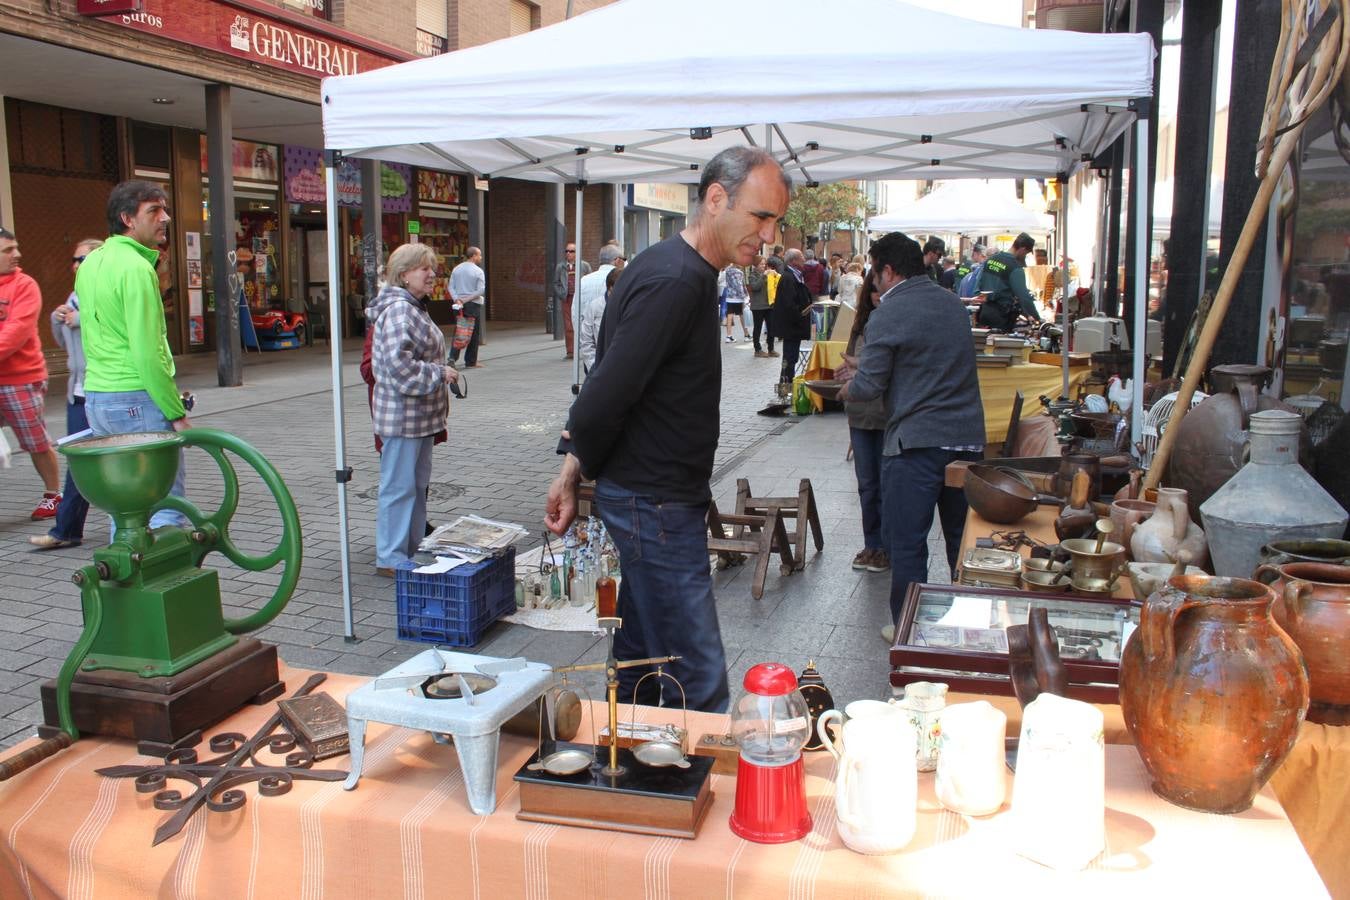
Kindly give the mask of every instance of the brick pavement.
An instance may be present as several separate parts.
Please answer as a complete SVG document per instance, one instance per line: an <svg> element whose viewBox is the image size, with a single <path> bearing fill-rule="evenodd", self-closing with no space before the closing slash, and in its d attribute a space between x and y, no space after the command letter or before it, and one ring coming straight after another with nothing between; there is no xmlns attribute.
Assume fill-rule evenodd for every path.
<svg viewBox="0 0 1350 900"><path fill-rule="evenodd" d="M217 388L213 356L180 359L180 384L198 393L197 423L233 432L258 447L280 470L299 507L306 557L297 590L282 615L256 635L277 645L291 664L356 674L379 674L424 647L396 639L392 582L373 574L373 536L378 468L370 435L364 388L356 372L360 343L350 342L344 349L345 434L355 479L348 488L356 643L344 640L337 550L329 357L324 347L249 357L242 388ZM861 538L851 466L843 460L848 438L842 415L782 420L755 415L771 394L779 361L753 359L750 343L723 344L724 392L714 491L728 504L738 475L750 476L757 492L794 493L798 477L814 479L826 527L827 552L812 556L806 571L783 579L772 566L764 599L752 600L745 566L718 575L718 601L733 686L752 663L777 657L799 668L814 654L840 701L886 693L885 647L876 631L885 621L887 576L853 572L848 566ZM533 530L526 548L540 542L543 496L558 464L552 449L571 397L561 346L531 327L493 324L481 369L469 371L470 398L452 403L450 443L436 449L429 513L435 522L472 512L521 523ZM0 694L0 747L19 741L39 722L38 682L55 675L83 621L70 574L87 560L91 541L106 540L104 518L92 512L85 547L32 553L26 539L47 526L27 520L40 484L28 460L21 457L0 475ZM495 625L477 651L497 655L521 654L552 664L600 660L604 647L591 635L542 631L503 623ZM273 546L281 524L259 479L241 471L241 499L232 534L245 552L260 553ZM207 563L221 571L227 616L261 607L275 587L276 573L245 573L214 553ZM220 479L208 457L195 451L189 457L189 496L205 510L216 508ZM63 429L63 410L52 408L47 417L55 435Z"/></svg>

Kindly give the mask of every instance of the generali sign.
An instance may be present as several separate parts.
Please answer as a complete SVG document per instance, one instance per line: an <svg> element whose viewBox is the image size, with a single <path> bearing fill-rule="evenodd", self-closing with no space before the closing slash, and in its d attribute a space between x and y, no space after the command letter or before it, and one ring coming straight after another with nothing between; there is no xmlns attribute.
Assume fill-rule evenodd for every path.
<svg viewBox="0 0 1350 900"><path fill-rule="evenodd" d="M316 77L353 74L394 64L414 57L391 48L379 50L331 35L319 29L263 13L251 4L233 3L222 0L140 0L140 10L119 15L99 14L106 21L261 64ZM81 13L86 4L97 5L97 0L80 0Z"/></svg>

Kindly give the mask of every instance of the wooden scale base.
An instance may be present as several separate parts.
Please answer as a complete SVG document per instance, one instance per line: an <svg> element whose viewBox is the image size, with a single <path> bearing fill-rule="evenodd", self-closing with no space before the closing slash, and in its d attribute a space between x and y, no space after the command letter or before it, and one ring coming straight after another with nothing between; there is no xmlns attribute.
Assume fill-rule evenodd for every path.
<svg viewBox="0 0 1350 900"><path fill-rule="evenodd" d="M230 647L173 676L143 678L134 673L112 670L97 670L77 673L71 688L71 708L75 727L82 733L137 739L141 753L162 756L176 747L192 746L200 741L202 730L224 719L248 703L266 703L283 693L285 686L279 679L276 647L246 636ZM44 682L40 691L46 725L39 728L39 735L45 738L58 734L55 679Z"/></svg>
<svg viewBox="0 0 1350 900"><path fill-rule="evenodd" d="M538 758L536 753L513 777L519 785L520 809L516 817L522 820L690 839L694 838L713 800L708 781L713 764L712 758L688 755L689 768L651 767L639 763L627 748L618 750L618 764L626 771L614 777L603 775L598 761L585 771L567 777L527 769ZM557 749L578 749L590 754L596 750L590 744L557 743ZM601 757L607 759L608 748L601 748Z"/></svg>

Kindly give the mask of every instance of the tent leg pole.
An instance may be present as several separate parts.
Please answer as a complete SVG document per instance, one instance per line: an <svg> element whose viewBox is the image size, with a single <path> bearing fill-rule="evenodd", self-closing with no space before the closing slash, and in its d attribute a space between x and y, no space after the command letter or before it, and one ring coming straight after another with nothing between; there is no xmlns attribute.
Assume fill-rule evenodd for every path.
<svg viewBox="0 0 1350 900"><path fill-rule="evenodd" d="M1131 178L1131 188L1134 193L1133 206L1139 211L1138 224L1135 230L1135 272L1131 273L1131 283L1134 302L1132 311L1134 324L1133 372L1131 422L1131 448L1141 444L1143 415L1142 406L1147 345L1147 332L1150 223L1145 215L1150 177L1147 152L1142 151L1133 155L1136 161L1135 168ZM1148 134L1148 118L1142 115L1137 118L1135 140L1138 147L1145 148Z"/></svg>
<svg viewBox="0 0 1350 900"><path fill-rule="evenodd" d="M573 394L579 393L581 381L581 356L579 351L580 321L581 313L579 291L581 279L581 263L584 257L582 250L582 235L583 201L584 181L578 180L575 197L575 243L577 251L575 255L575 287L573 295L572 312L573 345L574 349L573 362Z"/></svg>
<svg viewBox="0 0 1350 900"><path fill-rule="evenodd" d="M1061 320L1062 326L1061 345L1062 389L1061 396L1068 399L1070 389L1070 362L1069 349L1070 317L1068 263L1067 253L1068 247L1068 224L1067 179L1062 176L1059 179L1059 220L1058 228L1060 235L1059 241L1062 267L1062 303Z"/></svg>
<svg viewBox="0 0 1350 900"><path fill-rule="evenodd" d="M343 310L339 263L338 207L336 185L336 153L325 151L325 170L326 177L329 316L328 330L330 339L335 451L335 473L337 485L338 517L338 538L344 621L344 637L348 642L356 640L354 632L349 539L349 524L346 486L350 476L345 457L345 430L343 404L341 317Z"/></svg>

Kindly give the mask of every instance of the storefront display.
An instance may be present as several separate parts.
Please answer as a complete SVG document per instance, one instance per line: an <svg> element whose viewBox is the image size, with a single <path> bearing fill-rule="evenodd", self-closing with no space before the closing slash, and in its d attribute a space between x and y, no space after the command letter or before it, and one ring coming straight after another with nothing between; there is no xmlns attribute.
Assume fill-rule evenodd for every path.
<svg viewBox="0 0 1350 900"><path fill-rule="evenodd" d="M416 175L417 199L416 219L419 227L418 240L431 246L435 252L438 260L436 281L430 296L429 313L438 324L448 324L454 322L453 311L450 306L449 279L452 270L465 258L469 242L467 207L463 204L467 189L463 175L419 169Z"/></svg>

